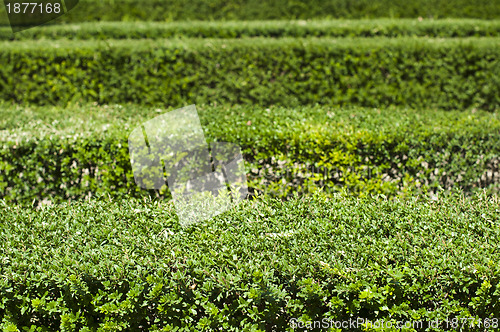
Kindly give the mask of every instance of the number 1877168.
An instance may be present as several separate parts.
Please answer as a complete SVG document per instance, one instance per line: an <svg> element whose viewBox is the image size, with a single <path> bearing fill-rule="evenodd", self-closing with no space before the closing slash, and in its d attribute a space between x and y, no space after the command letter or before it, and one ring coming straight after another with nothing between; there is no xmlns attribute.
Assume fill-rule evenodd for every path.
<svg viewBox="0 0 500 332"><path fill-rule="evenodd" d="M61 4L56 2L57 3L45 3L29 2L25 2L19 3L16 2L12 3L6 3L7 13L12 14L10 13L17 14L30 14L41 13L39 14L48 13L46 14L55 13L61 13Z"/></svg>

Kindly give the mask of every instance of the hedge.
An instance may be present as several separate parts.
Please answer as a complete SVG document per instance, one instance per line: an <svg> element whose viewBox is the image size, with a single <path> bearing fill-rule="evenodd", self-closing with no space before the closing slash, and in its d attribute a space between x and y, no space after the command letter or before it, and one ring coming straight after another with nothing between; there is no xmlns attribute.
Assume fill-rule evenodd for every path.
<svg viewBox="0 0 500 332"><path fill-rule="evenodd" d="M43 41L0 42L0 61L4 64L0 69L0 99L22 103L66 105L70 101L88 101L102 103L124 103L131 102L146 105L200 104L211 102L237 104L297 106L310 104L341 105L354 105L372 107L399 105L416 108L433 106L446 109L461 109L473 107L489 110L497 109L500 104L500 63L498 38L433 39L404 37L391 39L381 38L328 39L322 38L288 39L251 38L238 40L202 39L173 40Z"/></svg>
<svg viewBox="0 0 500 332"><path fill-rule="evenodd" d="M3 331L106 331L135 330L164 331L292 331L292 318L306 322L326 320L341 321L360 318L391 321L426 321L424 327L404 331L430 331L455 330L465 322L468 331L492 331L500 309L498 246L500 239L498 197L482 195L467 198L456 194L432 200L417 198L390 201L381 197L355 199L340 195L327 199L320 195L287 201L260 199L245 202L237 208L211 220L184 229L179 226L170 203L162 201L97 199L36 209L10 206L1 201L0 228L0 323ZM430 320L440 320L440 329L425 328Z"/></svg>
<svg viewBox="0 0 500 332"><path fill-rule="evenodd" d="M182 0L147 0L143 1L131 0L106 0L102 1L92 0L80 0L78 5L67 14L59 18L57 22L69 23L99 21L162 21L185 20L247 20L333 18L349 18L353 19L386 17L397 18L444 18L448 17L461 18L493 19L500 18L500 0L476 0L472 2L465 0L417 0L413 1L395 0L299 0L292 1L288 0L193 0L188 3ZM6 24L8 21L4 6L0 6L0 23Z"/></svg>
<svg viewBox="0 0 500 332"><path fill-rule="evenodd" d="M157 22L97 22L63 25L48 25L26 30L13 34L9 27L0 28L0 40L55 39L135 39L148 38L155 39L181 37L208 38L281 37L373 37L381 36L386 37L418 36L450 38L451 37L500 37L500 21L496 20L492 21L464 19L431 20L403 19L378 19L376 20L338 20L316 21L255 21L221 22L173 22L169 23Z"/></svg>
<svg viewBox="0 0 500 332"><path fill-rule="evenodd" d="M469 194L481 189L496 193L500 188L500 120L497 113L470 111L447 111L396 109L333 108L320 106L291 109L274 107L267 110L256 107L202 106L197 107L209 142L222 141L237 143L243 150L251 194L264 193L280 197L291 197L295 194L313 192L322 187L331 195L344 189L357 196L381 193L387 195L435 194L443 190L458 188ZM119 197L125 195L140 197L169 195L167 188L157 191L141 191L134 182L128 152L128 134L138 125L165 111L134 106L75 106L69 109L51 108L27 108L3 105L0 144L0 196L9 202L38 205L48 201L70 201L101 194Z"/></svg>

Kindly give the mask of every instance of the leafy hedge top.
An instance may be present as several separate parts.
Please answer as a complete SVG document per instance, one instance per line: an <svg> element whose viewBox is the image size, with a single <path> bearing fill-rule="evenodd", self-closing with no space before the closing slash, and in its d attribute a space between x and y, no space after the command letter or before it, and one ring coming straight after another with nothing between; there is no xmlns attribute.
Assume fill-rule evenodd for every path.
<svg viewBox="0 0 500 332"><path fill-rule="evenodd" d="M245 105L198 105L198 113L208 140L226 140L255 147L272 145L269 140L281 140L307 143L313 138L343 137L347 139L367 134L376 136L397 135L403 128L406 133L450 134L454 132L459 133L466 129L471 134L476 131L487 133L500 133L500 114L496 112L488 112L474 109L450 111L431 109L416 109L393 107L383 108L337 107L316 105L293 108L274 106L268 108ZM22 142L22 138L40 139L46 137L50 137L63 139L69 135L77 135L81 137L113 137L118 140L126 138L135 127L152 118L180 107L157 108L131 104L118 105L72 104L65 108L51 106L15 105L5 102L0 102L0 139L4 142Z"/></svg>
<svg viewBox="0 0 500 332"><path fill-rule="evenodd" d="M48 25L26 30L13 34L10 28L6 27L0 28L0 40L51 39L126 39L187 37L208 38L275 37L369 37L384 36L389 37L412 36L444 37L495 36L500 36L500 21L491 21L464 19L423 20L411 19L378 19L374 20L283 21L208 22L204 21L188 22L98 22L63 25Z"/></svg>
<svg viewBox="0 0 500 332"><path fill-rule="evenodd" d="M0 200L0 327L9 332L40 327L46 330L76 330L92 331L129 329L138 330L170 331L175 327L183 331L210 330L238 331L244 328L256 331L275 330L291 331L289 319L300 318L305 321L322 319L345 320L359 317L389 320L428 320L462 317L493 319L498 311L500 272L498 257L500 202L497 196L476 195L470 199L455 194L433 200L415 198L389 201L380 196L362 199L354 199L339 195L326 199L319 195L286 201L263 199L253 200L212 220L182 230L172 214L172 204L160 201L98 199L37 209L11 206ZM491 323L480 328L490 331Z"/></svg>
<svg viewBox="0 0 500 332"><path fill-rule="evenodd" d="M320 197L295 199L285 202L270 199L246 201L243 206L209 221L182 230L174 217L171 202L130 200L116 201L105 198L33 209L6 205L1 202L0 233L1 240L0 249L2 282L21 282L34 277L64 280L70 275L80 276L87 275L100 280L115 281L176 273L199 275L205 272L228 276L230 280L258 270L267 271L269 278L274 273L289 277L307 276L321 279L327 276L346 280L354 278L371 282L382 275L389 276L394 273L410 273L416 276L433 275L450 288L454 277L449 271L454 271L461 275L478 275L499 280L496 249L500 239L500 229L494 225L500 220L499 200L480 195L470 199L456 196L432 201L412 199L387 201L381 197L361 200L341 196L325 199ZM320 261L331 268L326 270Z"/></svg>
<svg viewBox="0 0 500 332"><path fill-rule="evenodd" d="M152 52L156 50L173 48L198 50L199 49L223 49L227 52L239 48L259 49L263 48L280 49L288 49L309 47L313 46L320 49L335 49L340 51L354 47L363 51L377 49L390 48L413 50L422 48L447 49L467 46L482 49L497 49L500 45L500 37L485 37L447 38L405 37L393 38L383 37L365 38L361 37L329 38L319 38L315 37L303 38L287 38L273 39L261 37L252 38L232 39L227 40L210 38L203 39L197 38L180 38L151 40L147 39L134 40L128 39L123 40L109 39L104 41L98 40L40 40L0 41L0 48L1 52L15 51L25 53L29 52L40 53L49 51L58 55L64 55L70 50L78 50L91 52L105 48L109 48L123 56L140 52Z"/></svg>

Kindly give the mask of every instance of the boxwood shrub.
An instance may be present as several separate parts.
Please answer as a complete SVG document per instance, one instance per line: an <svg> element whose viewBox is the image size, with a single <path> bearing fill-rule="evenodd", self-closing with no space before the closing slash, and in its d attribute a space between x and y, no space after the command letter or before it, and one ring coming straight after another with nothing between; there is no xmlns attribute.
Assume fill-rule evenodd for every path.
<svg viewBox="0 0 500 332"><path fill-rule="evenodd" d="M280 39L252 38L238 40L202 39L171 40L43 41L0 42L0 85L0 100L49 105L64 105L73 101L88 101L102 103L121 103L132 102L145 105L172 105L184 103L205 103L210 102L267 106L271 105L294 106L313 104L377 107L396 105L415 107L437 107L445 109L460 109L473 107L489 110L498 109L500 82L499 38L434 39L405 37L401 38L350 38L340 39L318 38L284 38Z"/></svg>
<svg viewBox="0 0 500 332"><path fill-rule="evenodd" d="M469 194L481 188L493 192L499 190L500 121L497 113L471 111L445 111L390 108L386 109L338 108L320 106L291 109L278 107L266 108L242 106L233 107L199 105L200 117L208 141L223 141L236 143L242 147L251 191L283 197L314 191L321 187L332 194L345 188L355 195L384 194L389 196L417 192L435 194L440 191L460 188ZM166 110L129 105L102 106L88 105L71 107L67 109L44 107L28 108L4 105L0 146L0 194L5 200L20 203L38 204L44 200L57 201L73 200L98 194L142 196L169 194L165 189L160 192L140 191L134 182L128 152L128 135L136 126Z"/></svg>
<svg viewBox="0 0 500 332"><path fill-rule="evenodd" d="M255 199L209 221L181 229L169 202L131 199L115 200L106 197L39 208L23 208L0 201L0 325L3 331L106 331L135 330L164 331L292 331L292 318L307 322L329 319L336 321L363 318L371 320L441 322L440 328L405 329L408 331L440 331L452 328L453 320L466 321L467 331L492 331L500 309L498 250L500 210L498 197L481 194L468 198L455 194L431 200L416 198L388 200L381 196L358 199L340 195L326 198L318 194L312 197L295 198L286 202L267 198Z"/></svg>

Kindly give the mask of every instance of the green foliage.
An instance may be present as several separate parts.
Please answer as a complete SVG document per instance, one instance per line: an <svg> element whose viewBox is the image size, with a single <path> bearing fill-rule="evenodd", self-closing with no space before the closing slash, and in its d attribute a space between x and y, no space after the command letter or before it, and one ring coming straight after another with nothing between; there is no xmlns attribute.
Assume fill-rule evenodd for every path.
<svg viewBox="0 0 500 332"><path fill-rule="evenodd" d="M0 28L0 40L54 39L138 39L145 38L156 39L180 37L205 38L280 37L390 37L416 36L439 37L445 38L452 37L500 37L500 21L496 20L491 21L464 19L424 20L420 21L416 19L377 19L375 20L345 20L303 21L251 21L209 22L198 21L194 22L97 22L63 25L48 25L26 30L13 34L9 27Z"/></svg>
<svg viewBox="0 0 500 332"><path fill-rule="evenodd" d="M443 18L448 17L489 19L500 18L500 4L498 0L477 0L473 1L461 0L416 0L412 1L400 0L264 0L192 0L188 2L181 0L120 0L80 0L78 6L58 19L57 22L69 23L99 21L162 21L185 20L245 20L288 19L333 18L350 18L354 19L386 17L395 18L416 18L420 16L426 18ZM4 7L0 5L0 23L7 24L7 19Z"/></svg>
<svg viewBox="0 0 500 332"><path fill-rule="evenodd" d="M390 320L498 319L500 299L498 257L499 230L500 150L500 74L498 21L457 20L433 21L429 17L499 18L499 1L396 0L230 1L111 1L85 0L59 22L208 20L217 19L304 19L314 17L424 17L420 20L252 22L106 23L58 26L27 30L12 37L6 28L0 28L0 191L0 330L5 331L292 331L289 320L344 320L354 317ZM200 117L208 140L233 142L242 146L251 192L258 197L212 220L183 229L178 222L167 190L142 192L133 182L126 138L133 128L168 108L192 103L199 104ZM288 200L259 199L260 193L270 194ZM484 325L469 330L485 331Z"/></svg>
<svg viewBox="0 0 500 332"><path fill-rule="evenodd" d="M274 107L267 109L253 107L199 106L200 119L209 141L224 141L237 143L243 150L250 187L253 193L266 193L282 197L314 191L324 186L324 191L332 193L346 189L356 195L384 194L388 196L418 192L427 194L461 187L467 194L485 187L492 192L499 189L500 121L497 113L470 111L443 111L388 108L384 110L351 108L344 109L318 106L293 109ZM128 135L136 126L166 110L142 108L135 105L116 106L73 106L67 109L53 108L27 108L2 105L1 109L0 172L1 197L11 202L37 204L44 200L59 201L73 200L98 194L142 196L166 194L140 191L134 182L128 152Z"/></svg>
<svg viewBox="0 0 500 332"><path fill-rule="evenodd" d="M126 330L187 331L218 330L291 331L291 318L347 320L352 317L392 320L430 320L461 317L481 319L498 317L500 271L497 263L500 228L493 226L500 218L498 198L478 195L468 199L457 194L431 201L425 199L387 200L382 197L355 199L339 195L327 199L317 196L284 202L270 199L247 201L239 209L228 212L210 221L181 229L173 213L173 207L169 202L128 199L115 201L105 198L36 209L4 205L1 200L0 227L0 321L3 330L47 331L52 330L113 331ZM483 327L472 330L489 330Z"/></svg>
<svg viewBox="0 0 500 332"><path fill-rule="evenodd" d="M252 38L236 40L207 39L183 40L38 41L0 42L0 99L22 103L51 104L63 105L73 101L95 101L99 103L122 103L131 102L146 105L200 104L210 102L236 104L299 106L309 104L342 105L356 105L370 107L401 105L417 108L424 107L437 107L447 109L479 108L493 111L500 106L500 79L499 38L431 39L406 37L393 39L381 38L330 39L324 38L288 38L278 39Z"/></svg>

